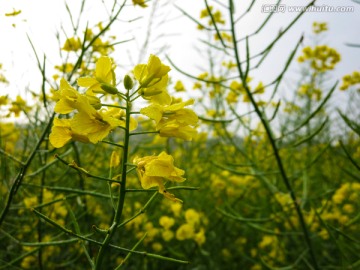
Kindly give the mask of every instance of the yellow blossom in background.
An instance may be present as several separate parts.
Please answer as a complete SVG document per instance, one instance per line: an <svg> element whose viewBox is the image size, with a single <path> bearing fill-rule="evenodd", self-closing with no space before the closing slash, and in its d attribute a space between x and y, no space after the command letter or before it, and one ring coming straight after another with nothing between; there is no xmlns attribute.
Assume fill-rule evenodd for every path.
<svg viewBox="0 0 360 270"><path fill-rule="evenodd" d="M238 94L234 92L230 91L227 96L226 99L227 103L229 104L233 103L237 103L238 101Z"/></svg>
<svg viewBox="0 0 360 270"><path fill-rule="evenodd" d="M325 22L322 23L318 22L313 22L313 31L315 34L319 34L320 33L328 30L327 23Z"/></svg>
<svg viewBox="0 0 360 270"><path fill-rule="evenodd" d="M5 76L1 73L0 74L0 82L3 83L8 84L9 83ZM2 69L2 65L0 62L0 71ZM1 102L0 104L1 106Z"/></svg>
<svg viewBox="0 0 360 270"><path fill-rule="evenodd" d="M232 61L227 61L229 62L223 61L222 63L222 67L223 66L230 70L231 69L236 68L237 66L237 64Z"/></svg>
<svg viewBox="0 0 360 270"><path fill-rule="evenodd" d="M172 203L170 207L172 212L173 212L174 216L176 216L176 217L180 215L183 205L180 203Z"/></svg>
<svg viewBox="0 0 360 270"><path fill-rule="evenodd" d="M15 16L19 15L22 11L21 10L17 10L13 9L13 12L7 13L5 13L5 16L10 17L11 16Z"/></svg>
<svg viewBox="0 0 360 270"><path fill-rule="evenodd" d="M200 18L204 18L210 15L209 14L209 13L207 8L206 8L202 10L201 10L200 14ZM211 11L213 10L213 6L209 6L209 10Z"/></svg>
<svg viewBox="0 0 360 270"><path fill-rule="evenodd" d="M303 54L297 58L300 63L304 62L309 61L310 65L310 67L316 71L321 72L323 72L334 69L335 65L341 60L341 56L340 55L335 49L331 48L326 45L318 45L313 48L312 48L308 46L304 48L303 49Z"/></svg>
<svg viewBox="0 0 360 270"><path fill-rule="evenodd" d="M206 72L199 74L197 77L198 79L203 80L207 79L209 75L208 72Z"/></svg>
<svg viewBox="0 0 360 270"><path fill-rule="evenodd" d="M164 247L160 244L162 243L156 242L152 244L152 249L156 252L160 252L163 248Z"/></svg>
<svg viewBox="0 0 360 270"><path fill-rule="evenodd" d="M9 111L10 115L12 113L16 116L14 117L19 117L21 112L26 112L30 111L31 107L27 106L26 101L19 95L18 94L15 101L11 102L11 108L10 106Z"/></svg>
<svg viewBox="0 0 360 270"><path fill-rule="evenodd" d="M9 102L8 96L0 96L0 106L7 105Z"/></svg>
<svg viewBox="0 0 360 270"><path fill-rule="evenodd" d="M198 89L202 89L202 84L199 82L195 82L192 89L194 90Z"/></svg>
<svg viewBox="0 0 360 270"><path fill-rule="evenodd" d="M137 164L137 171L141 184L144 189L148 189L152 187L159 187L159 193L163 194L167 198L171 200L178 201L173 194L170 194L165 188L164 182L167 180L174 182L182 182L186 180L183 176L185 173L184 171L174 166L174 160L172 156L165 153L166 152L162 152L157 156L146 156L141 158L135 157L133 161L136 166Z"/></svg>
<svg viewBox="0 0 360 270"><path fill-rule="evenodd" d="M114 67L110 58L106 56L103 56L98 59L93 77L82 77L77 80L78 85L83 87L87 87L87 93L92 94L99 93L104 94L107 92L104 88L104 86L115 87L116 83Z"/></svg>
<svg viewBox="0 0 360 270"><path fill-rule="evenodd" d="M195 234L194 227L190 224L185 223L178 228L176 232L176 239L182 241L184 240L193 238Z"/></svg>
<svg viewBox="0 0 360 270"><path fill-rule="evenodd" d="M360 84L360 73L359 71L355 71L351 74L350 74L343 76L342 81L342 85L340 86L340 90L346 90L352 86L359 84ZM359 87L358 89L360 89Z"/></svg>
<svg viewBox="0 0 360 270"><path fill-rule="evenodd" d="M197 232L194 236L194 240L199 246L203 245L206 241L205 231L204 228L200 228L199 232Z"/></svg>
<svg viewBox="0 0 360 270"><path fill-rule="evenodd" d="M224 31L220 32L220 35L222 39L226 41L231 43L233 40L232 35L231 35L226 32L222 32ZM214 38L216 41L220 40L219 34L217 33L214 34Z"/></svg>
<svg viewBox="0 0 360 270"><path fill-rule="evenodd" d="M211 17L208 21L208 25L210 25L210 26L214 24L213 21L216 23L221 24L225 24L225 20L223 19L222 14L219 10L215 10L217 11L213 12L213 6L209 6L209 9L211 13L211 16L207 8L201 10L200 15L200 19L212 16L212 20Z"/></svg>
<svg viewBox="0 0 360 270"><path fill-rule="evenodd" d="M183 84L180 80L178 80L175 85L174 88L177 92L181 92L185 91L185 88Z"/></svg>
<svg viewBox="0 0 360 270"><path fill-rule="evenodd" d="M187 223L193 225L194 227L198 225L200 222L200 214L195 210L196 209L190 208L185 211L185 218Z"/></svg>
<svg viewBox="0 0 360 270"><path fill-rule="evenodd" d="M62 50L67 51L76 51L80 49L81 49L82 46L80 38L71 37L73 38L68 38L65 42L65 43L62 48Z"/></svg>
<svg viewBox="0 0 360 270"><path fill-rule="evenodd" d="M69 73L74 69L74 65L71 63L65 63L60 66L58 65L55 66L55 70L56 69L63 73Z"/></svg>
<svg viewBox="0 0 360 270"><path fill-rule="evenodd" d="M145 4L145 0L132 0L132 1L134 5L134 6L138 5L144 8L147 7L146 2Z"/></svg>
<svg viewBox="0 0 360 270"><path fill-rule="evenodd" d="M301 96L306 96L309 98L311 98L317 101L321 100L322 94L322 93L321 89L317 88L314 88L314 85L308 84L304 84L302 85L301 85L298 91L298 94Z"/></svg>
<svg viewBox="0 0 360 270"><path fill-rule="evenodd" d="M252 93L253 94L263 94L265 92L265 88L262 82L258 82L260 83L257 85Z"/></svg>
<svg viewBox="0 0 360 270"><path fill-rule="evenodd" d="M173 239L175 235L173 231L169 230L164 230L161 234L163 239L167 242L172 240Z"/></svg>
<svg viewBox="0 0 360 270"><path fill-rule="evenodd" d="M4 150L9 153L13 153L15 149L16 144L19 139L20 135L20 131L19 130L15 125L14 123L4 123L0 121L0 147Z"/></svg>
<svg viewBox="0 0 360 270"><path fill-rule="evenodd" d="M110 159L110 168L114 168L120 165L121 158L119 152L120 151L112 151L112 153Z"/></svg>
<svg viewBox="0 0 360 270"><path fill-rule="evenodd" d="M167 216L162 216L159 220L159 224L165 229L167 230L171 228L175 223L175 219Z"/></svg>

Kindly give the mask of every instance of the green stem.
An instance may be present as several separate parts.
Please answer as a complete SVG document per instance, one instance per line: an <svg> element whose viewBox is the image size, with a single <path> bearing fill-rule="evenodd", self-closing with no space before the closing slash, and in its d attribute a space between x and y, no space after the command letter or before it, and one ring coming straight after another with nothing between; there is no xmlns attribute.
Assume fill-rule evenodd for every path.
<svg viewBox="0 0 360 270"><path fill-rule="evenodd" d="M100 249L96 260L95 269L96 270L102 269L102 264L106 250L107 250L111 239L115 232L119 223L122 213L124 205L126 192L126 186L127 168L129 147L130 137L130 115L131 107L130 94L128 89L126 96L126 126L124 130L125 132L124 136L123 153L122 162L121 183L119 193L119 199L115 210L115 214L112 223L111 227L109 228L108 233L105 238Z"/></svg>
<svg viewBox="0 0 360 270"><path fill-rule="evenodd" d="M314 269L319 270L319 268L312 244L307 227L303 214L294 191L285 170L284 166L274 139L273 133L269 124L264 115L260 110L248 86L241 66L240 57L236 43L234 47L235 58L238 70L243 84L247 94L248 95L256 113L260 119L271 145L279 170L285 185L290 195L297 213L304 236L304 239L309 249L310 256L313 263ZM229 11L231 22L231 30L234 41L235 39L236 41L235 26L233 15L233 4L232 0L229 0Z"/></svg>
<svg viewBox="0 0 360 270"><path fill-rule="evenodd" d="M47 125L44 129L38 141L30 155L24 164L19 170L19 172L16 178L11 187L8 195L6 201L4 208L1 213L0 216L0 227L6 216L8 212L13 199L17 191L20 186L25 175L32 161L41 145L44 140L53 121L55 114L54 112L48 121Z"/></svg>
<svg viewBox="0 0 360 270"><path fill-rule="evenodd" d="M143 132L135 132L128 135L131 136L138 135L147 134L157 134L160 132L158 131L145 131Z"/></svg>

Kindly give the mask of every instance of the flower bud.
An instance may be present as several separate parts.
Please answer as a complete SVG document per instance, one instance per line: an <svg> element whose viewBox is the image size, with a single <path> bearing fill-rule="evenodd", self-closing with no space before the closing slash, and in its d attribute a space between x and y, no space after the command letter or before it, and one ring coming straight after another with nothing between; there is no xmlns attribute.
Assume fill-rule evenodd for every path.
<svg viewBox="0 0 360 270"><path fill-rule="evenodd" d="M101 84L101 89L110 94L113 94L114 95L118 93L119 92L117 88L108 84L102 83Z"/></svg>
<svg viewBox="0 0 360 270"><path fill-rule="evenodd" d="M132 79L129 75L125 75L124 78L124 86L126 90L130 90L132 89L134 84Z"/></svg>

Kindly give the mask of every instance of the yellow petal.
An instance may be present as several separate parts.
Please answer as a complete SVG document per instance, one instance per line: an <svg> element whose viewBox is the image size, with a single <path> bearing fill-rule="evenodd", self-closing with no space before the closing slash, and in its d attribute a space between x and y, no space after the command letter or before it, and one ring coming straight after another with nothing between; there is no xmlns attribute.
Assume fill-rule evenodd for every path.
<svg viewBox="0 0 360 270"><path fill-rule="evenodd" d="M50 134L49 139L50 143L56 148L60 148L62 147L71 140L71 133L70 129L66 127L62 127L54 126Z"/></svg>
<svg viewBox="0 0 360 270"><path fill-rule="evenodd" d="M84 87L89 87L95 85L93 84L98 84L98 82L95 78L89 77L80 77L82 78L78 78L77 83L79 86Z"/></svg>

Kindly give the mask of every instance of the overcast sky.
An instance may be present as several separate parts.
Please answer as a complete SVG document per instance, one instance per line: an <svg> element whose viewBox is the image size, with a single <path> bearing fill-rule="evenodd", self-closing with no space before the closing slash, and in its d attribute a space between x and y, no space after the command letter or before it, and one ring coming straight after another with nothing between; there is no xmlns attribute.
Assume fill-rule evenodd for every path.
<svg viewBox="0 0 360 270"><path fill-rule="evenodd" d="M58 44L54 34L62 27L71 34L70 22L63 0L0 0L0 29L1 33L0 54L0 61L3 65L4 73L11 83L8 87L0 86L0 95L7 94L13 97L23 93L24 88L29 87L33 90L38 89L41 84L40 76L36 66L34 54L25 34L30 36L40 57L46 53L49 67L59 64L58 51ZM360 44L360 5L352 1L319 0L316 5L333 7L348 6L354 7L354 12L307 12L277 46L259 74L263 80L270 80L276 76L274 66L285 61L288 54L292 49L301 34L305 35L304 44L311 44L310 36L312 21L329 22L329 31L325 37L324 42L337 49L342 54L342 60L333 75L338 78L347 73L360 69L360 49L346 46L346 43ZM180 16L181 12L175 8L174 3L193 16L197 18L204 7L204 2L200 0L177 0L171 1L159 0L157 5L161 6L155 14L156 19L154 23L149 48L146 52L145 61L149 53L153 53L166 44L168 48L166 52L178 66L195 75L200 74L204 59L194 48L200 47L199 38L205 38L205 34L196 30L196 25L189 19ZM148 23L153 1L149 1L149 8L145 9L131 6L131 0L129 6L119 22L112 28L119 41L134 37L136 41L117 46L114 57L123 64L138 61L138 53L142 47ZM310 1L286 0L281 2L285 8L284 12L276 13L274 18L258 36L251 41L251 47L254 53L261 50L268 41L274 38L279 29L284 27L298 14L290 11L288 7L305 5ZM250 12L239 25L238 32L239 36L244 36L254 31L266 14L263 7L276 2L268 0L258 0ZM86 16L81 22L84 27L88 22L90 27L100 21L106 19L106 10L102 1L87 1L85 8ZM82 1L67 1L75 17ZM22 9L22 13L15 17L5 17L5 14L14 10ZM122 21L142 17L131 24ZM296 67L288 74L296 76ZM250 1L243 1L244 9ZM104 1L110 6L114 1ZM170 20L166 23L162 23L164 19Z"/></svg>

